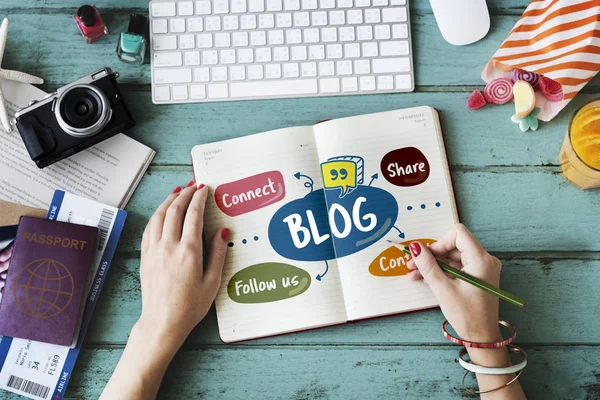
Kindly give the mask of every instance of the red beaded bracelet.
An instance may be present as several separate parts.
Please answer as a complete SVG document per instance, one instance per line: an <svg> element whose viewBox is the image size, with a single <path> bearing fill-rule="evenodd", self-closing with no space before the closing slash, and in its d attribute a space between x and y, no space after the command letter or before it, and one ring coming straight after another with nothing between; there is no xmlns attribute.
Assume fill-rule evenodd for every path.
<svg viewBox="0 0 600 400"><path fill-rule="evenodd" d="M466 347L479 348L496 348L503 347L511 343L515 340L516 336L516 328L509 322L505 320L501 319L498 322L499 324L509 328L513 332L510 338L498 342L486 343L478 343L466 341L466 340L457 338L449 334L446 329L449 324L448 320L444 321L442 325L442 332L445 337L452 342Z"/></svg>

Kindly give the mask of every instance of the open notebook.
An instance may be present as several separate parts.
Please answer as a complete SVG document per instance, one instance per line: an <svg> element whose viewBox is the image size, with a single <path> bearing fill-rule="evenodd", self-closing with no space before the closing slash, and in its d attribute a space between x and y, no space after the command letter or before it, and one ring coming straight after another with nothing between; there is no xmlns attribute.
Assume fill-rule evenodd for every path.
<svg viewBox="0 0 600 400"><path fill-rule="evenodd" d="M343 323L350 321L434 307L438 303L424 282L413 282L407 277L406 256L387 241L408 242L417 238L429 244L448 230L458 218L438 113L431 106L407 109L327 121L314 126L282 129L194 147L192 157L196 182L203 183L211 189L206 212L206 235L213 235L219 227L231 228L230 246L216 303L220 337L225 342L233 342Z"/></svg>

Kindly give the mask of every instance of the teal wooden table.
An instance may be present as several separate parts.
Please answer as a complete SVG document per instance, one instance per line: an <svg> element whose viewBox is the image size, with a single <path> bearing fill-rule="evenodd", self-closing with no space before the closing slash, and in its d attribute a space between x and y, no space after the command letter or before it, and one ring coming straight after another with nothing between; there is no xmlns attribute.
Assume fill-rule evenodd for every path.
<svg viewBox="0 0 600 400"><path fill-rule="evenodd" d="M193 145L289 126L312 124L319 120L428 104L440 110L462 220L490 250L503 261L502 287L529 300L526 311L502 304L501 315L518 326L517 342L529 352L529 364L520 380L531 399L600 399L600 191L579 192L563 180L556 162L569 118L577 106L594 97L600 84L596 79L555 120L534 133L521 133L510 120L511 106L490 106L473 113L466 108L466 100L472 89L481 88L480 71L526 7L528 0L489 0L492 28L483 41L458 49L442 40L427 0L412 0L411 11L417 87L415 93L328 98L156 106L151 103L150 66L127 66L116 59L115 51L118 33L126 29L130 11L147 14L147 0L100 0L96 2L112 34L91 45L85 44L71 18L81 1L71 0L1 0L0 16L10 18L8 46L3 66L28 72L45 78L48 92L107 64L122 73L120 80L139 124L130 134L159 152L127 208L129 219L66 398L97 399L121 355L131 328L140 313L139 246L143 228L155 208L175 186L187 183L192 177L189 152ZM214 309L193 333L170 367L160 394L164 399L329 399L456 398L467 397L458 390L463 371L456 361L458 350L439 333L443 315L436 310L293 334L235 345L224 345L219 341ZM1 392L0 399L14 398Z"/></svg>

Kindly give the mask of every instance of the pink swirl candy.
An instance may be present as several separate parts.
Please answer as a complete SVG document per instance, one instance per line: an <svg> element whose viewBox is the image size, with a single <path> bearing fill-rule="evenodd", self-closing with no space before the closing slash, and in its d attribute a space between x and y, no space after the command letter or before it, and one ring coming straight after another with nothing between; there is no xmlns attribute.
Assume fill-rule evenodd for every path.
<svg viewBox="0 0 600 400"><path fill-rule="evenodd" d="M513 96L512 82L507 79L503 78L498 78L488 83L484 89L484 97L488 103L500 104L504 104L511 100Z"/></svg>
<svg viewBox="0 0 600 400"><path fill-rule="evenodd" d="M512 78L513 82L517 82L519 80L523 80L529 83L535 91L538 87L540 77L537 73L526 71L518 68L513 71Z"/></svg>

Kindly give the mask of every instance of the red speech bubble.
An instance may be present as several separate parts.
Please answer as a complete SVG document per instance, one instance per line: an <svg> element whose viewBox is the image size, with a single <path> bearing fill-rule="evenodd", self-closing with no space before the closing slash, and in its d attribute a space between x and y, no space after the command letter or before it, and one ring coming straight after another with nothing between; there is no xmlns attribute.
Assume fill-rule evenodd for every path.
<svg viewBox="0 0 600 400"><path fill-rule="evenodd" d="M215 200L217 205L222 212L229 216L235 216L251 212L270 205L282 200L285 196L285 188L283 176L279 171L269 171L263 173L244 178L236 181L220 185L215 189Z"/></svg>
<svg viewBox="0 0 600 400"><path fill-rule="evenodd" d="M382 159L380 167L383 175L386 180L395 186L408 187L417 185L426 181L430 173L430 166L424 154L418 149L414 147L405 147L405 148L393 150L385 155Z"/></svg>

